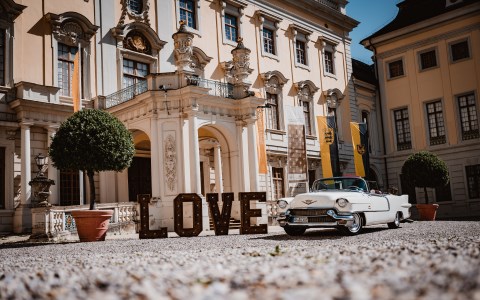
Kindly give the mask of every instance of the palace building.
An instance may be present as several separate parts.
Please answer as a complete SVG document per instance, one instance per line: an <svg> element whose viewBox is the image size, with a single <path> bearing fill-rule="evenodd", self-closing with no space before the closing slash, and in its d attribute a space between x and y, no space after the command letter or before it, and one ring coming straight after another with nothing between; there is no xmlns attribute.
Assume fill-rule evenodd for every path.
<svg viewBox="0 0 480 300"><path fill-rule="evenodd" d="M279 198L307 191L313 180L323 177L320 143L326 138L318 121L329 117L335 151L334 175L355 174L350 122L363 122L368 124L369 145L359 149L370 154L368 177L386 187L378 100L375 82L371 81L372 68L359 62L352 64L349 33L359 23L346 14L345 0L84 0L1 0L0 9L0 232L44 232L58 234L72 229L70 210L88 204L87 184L80 172L56 169L51 162L39 166L48 178L55 181L48 202L54 206L40 206L36 199L38 192L29 184L37 175L36 158L48 153L49 144L60 124L73 113L72 88L79 83L82 109L101 109L110 112L122 121L134 136L136 152L131 166L122 172L103 172L96 174L98 207L115 209L113 223L129 223L138 219L137 194L150 194L149 219L151 230L163 227L173 230L173 200L179 193L197 193L202 197L203 227L207 229L209 220L206 194L232 192L235 196L232 212L233 219L240 219L239 192L267 192L267 203L255 204L263 211L258 223L266 223L268 215L274 214L274 205L267 204ZM74 74L75 56L79 58L79 81ZM184 223L191 226L192 216L186 208ZM477 40L467 37L469 48Z"/></svg>
<svg viewBox="0 0 480 300"><path fill-rule="evenodd" d="M405 0L397 5L399 9L397 16L387 25L362 41L363 45L374 52L375 64L379 85L380 109L383 120L382 126L385 133L385 157L387 173L385 179L391 184L398 186L404 194L409 194L411 201L424 202L425 196L423 190L408 185L401 173L401 168L408 155L421 150L427 150L434 153L446 162L449 170L450 182L445 188L429 189L429 198L440 204L437 215L444 218L480 216L480 131L479 126L480 104L479 100L480 76L480 2L475 0Z"/></svg>

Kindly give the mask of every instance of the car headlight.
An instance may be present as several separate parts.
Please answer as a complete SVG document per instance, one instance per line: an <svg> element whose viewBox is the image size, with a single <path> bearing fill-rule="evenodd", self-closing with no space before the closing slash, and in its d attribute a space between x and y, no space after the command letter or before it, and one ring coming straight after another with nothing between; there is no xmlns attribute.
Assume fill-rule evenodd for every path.
<svg viewBox="0 0 480 300"><path fill-rule="evenodd" d="M288 204L287 201L283 200L278 200L277 203L278 207L283 209L287 207Z"/></svg>
<svg viewBox="0 0 480 300"><path fill-rule="evenodd" d="M343 198L340 198L336 200L337 205L342 208L346 207L348 204L348 200Z"/></svg>

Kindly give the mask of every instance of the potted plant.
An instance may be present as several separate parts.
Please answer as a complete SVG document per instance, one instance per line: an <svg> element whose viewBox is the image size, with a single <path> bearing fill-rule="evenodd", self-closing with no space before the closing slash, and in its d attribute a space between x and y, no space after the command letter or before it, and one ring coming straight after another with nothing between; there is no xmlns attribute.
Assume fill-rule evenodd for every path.
<svg viewBox="0 0 480 300"><path fill-rule="evenodd" d="M109 220L113 214L113 210L96 210L95 190L94 173L102 171L120 171L128 167L132 160L135 150L132 136L120 120L107 112L95 109L77 111L63 123L52 140L49 151L49 155L55 167L64 170L76 170L85 172L88 178L90 197L90 210L83 210L73 211L72 215L75 220L80 241L89 241L104 240L108 226Z"/></svg>
<svg viewBox="0 0 480 300"><path fill-rule="evenodd" d="M409 156L402 167L401 171L405 178L413 184L413 186L423 188L425 195L425 204L416 204L417 209L421 220L435 220L436 211L438 207L437 203L430 204L427 191L427 187L432 188L444 186L448 184L449 180L448 169L444 161L431 152L425 151L420 151Z"/></svg>

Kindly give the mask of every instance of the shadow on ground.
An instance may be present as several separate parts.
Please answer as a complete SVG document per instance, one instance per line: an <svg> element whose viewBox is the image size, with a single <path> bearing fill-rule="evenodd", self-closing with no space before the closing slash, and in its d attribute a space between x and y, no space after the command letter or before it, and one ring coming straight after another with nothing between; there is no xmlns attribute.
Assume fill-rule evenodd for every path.
<svg viewBox="0 0 480 300"><path fill-rule="evenodd" d="M303 235L299 236L290 236L285 233L275 233L274 235L264 236L252 238L252 239L257 240L272 240L276 241L289 240L333 240L350 237L344 234L340 231L336 229L308 229ZM361 233L359 234L360 236L365 234L384 231L389 229L387 228L363 228Z"/></svg>

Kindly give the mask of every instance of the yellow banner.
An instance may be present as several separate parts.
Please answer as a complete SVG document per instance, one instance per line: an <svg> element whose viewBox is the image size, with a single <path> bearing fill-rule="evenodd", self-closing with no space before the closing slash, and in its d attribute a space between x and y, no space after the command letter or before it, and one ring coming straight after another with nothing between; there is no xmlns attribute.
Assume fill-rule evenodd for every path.
<svg viewBox="0 0 480 300"><path fill-rule="evenodd" d="M363 160L362 155L365 150L365 149L361 142L361 135L360 131L359 124L355 122L350 122L350 126L352 138L352 143L354 158L355 172L357 176L365 177L365 169Z"/></svg>
<svg viewBox="0 0 480 300"><path fill-rule="evenodd" d="M257 147L259 166L259 173L262 174L266 174L268 173L267 166L266 143L265 138L265 131L264 116L263 109L258 107L257 112L257 128L258 132L257 137Z"/></svg>
<svg viewBox="0 0 480 300"><path fill-rule="evenodd" d="M330 144L332 144L334 136L333 130L330 129L327 124L327 120L325 116L317 116L318 136L319 137L320 149L322 168L324 178L333 177L332 165L331 161L330 152Z"/></svg>
<svg viewBox="0 0 480 300"><path fill-rule="evenodd" d="M78 50L74 58L74 67L72 79L72 96L73 102L74 112L76 112L80 110L80 55L81 51L79 50Z"/></svg>

